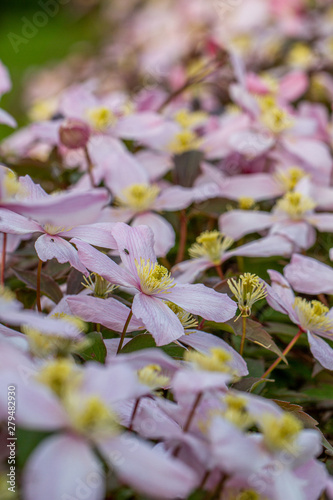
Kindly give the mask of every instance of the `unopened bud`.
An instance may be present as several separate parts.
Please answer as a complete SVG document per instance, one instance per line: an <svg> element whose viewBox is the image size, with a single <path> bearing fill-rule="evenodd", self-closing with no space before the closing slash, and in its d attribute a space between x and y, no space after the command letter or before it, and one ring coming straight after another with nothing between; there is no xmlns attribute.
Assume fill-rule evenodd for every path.
<svg viewBox="0 0 333 500"><path fill-rule="evenodd" d="M60 140L63 145L70 149L77 149L86 147L88 141L90 136L90 129L88 125L84 122L79 119L73 118L69 118L64 121L60 128L59 133Z"/></svg>

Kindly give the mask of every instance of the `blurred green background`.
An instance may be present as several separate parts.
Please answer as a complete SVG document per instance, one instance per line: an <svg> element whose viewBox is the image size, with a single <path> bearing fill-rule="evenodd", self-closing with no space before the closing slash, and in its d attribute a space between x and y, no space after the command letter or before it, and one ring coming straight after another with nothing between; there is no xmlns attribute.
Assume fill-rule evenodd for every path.
<svg viewBox="0 0 333 500"><path fill-rule="evenodd" d="M13 83L13 90L1 99L0 106L13 115L20 125L24 124L26 119L22 102L22 94L25 76L42 67L56 63L72 52L79 51L83 45L87 50L87 45L93 49L98 46L100 31L98 11L98 5L86 0L79 1L67 0L51 0L59 4L59 12L52 16L48 16L46 25L37 29L35 35L29 39L27 43L20 43L15 51L12 45L12 40L19 40L12 35L21 36L27 18L32 23L35 13L43 10L40 6L45 4L48 0L1 0L0 5L0 59L8 67ZM11 133L12 129L0 124L0 140Z"/></svg>

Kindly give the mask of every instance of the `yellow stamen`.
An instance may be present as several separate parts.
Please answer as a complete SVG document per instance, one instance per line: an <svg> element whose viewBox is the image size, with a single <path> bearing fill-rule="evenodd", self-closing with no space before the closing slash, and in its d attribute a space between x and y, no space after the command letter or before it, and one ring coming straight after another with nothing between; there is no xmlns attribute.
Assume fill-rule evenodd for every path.
<svg viewBox="0 0 333 500"><path fill-rule="evenodd" d="M72 229L71 227L67 227L55 226L48 223L47 223L43 225L43 227L46 233L50 235L56 235L62 232L66 232L71 230Z"/></svg>
<svg viewBox="0 0 333 500"><path fill-rule="evenodd" d="M279 182L286 191L291 191L295 188L299 181L307 175L305 171L300 167L295 166L285 169L278 169L274 175L275 179Z"/></svg>
<svg viewBox="0 0 333 500"><path fill-rule="evenodd" d="M294 302L293 307L300 321L301 327L306 331L308 330L312 331L323 332L327 332L333 329L333 320L328 316L329 310L325 305L318 301L314 300L310 302L303 298L297 297Z"/></svg>
<svg viewBox="0 0 333 500"><path fill-rule="evenodd" d="M239 280L237 282L234 278L228 279L228 284L230 289L233 293L236 298L238 303L238 307L240 311L240 316L246 317L250 316L252 307L254 303L266 297L267 293L265 283L261 282L258 276L254 274L246 273L240 276Z"/></svg>
<svg viewBox="0 0 333 500"><path fill-rule="evenodd" d="M302 68L306 68L311 65L314 59L313 53L311 49L307 44L303 43L295 43L291 49L288 55L287 59L289 64L293 66L301 67Z"/></svg>
<svg viewBox="0 0 333 500"><path fill-rule="evenodd" d="M197 258L206 257L211 260L214 265L220 265L223 255L233 243L233 239L227 236L225 236L217 230L213 231L206 231L202 233L196 238L196 242L190 247L189 251L189 255L193 258Z"/></svg>
<svg viewBox="0 0 333 500"><path fill-rule="evenodd" d="M225 350L221 348L210 348L210 354L203 354L199 352L192 350L186 351L184 355L184 360L193 364L196 368L200 370L221 372L226 373L232 373L233 371L229 364L232 359L230 353Z"/></svg>
<svg viewBox="0 0 333 500"><path fill-rule="evenodd" d="M85 434L91 435L92 432L106 432L109 434L118 434L120 427L116 415L105 403L98 395L92 395L83 400L69 395L68 400L64 403L71 418L73 427L78 431Z"/></svg>
<svg viewBox="0 0 333 500"><path fill-rule="evenodd" d="M11 302L15 300L15 295L10 289L3 286L0 286L0 299L3 301L7 302Z"/></svg>
<svg viewBox="0 0 333 500"><path fill-rule="evenodd" d="M187 330L191 330L196 329L198 325L198 321L189 313L179 306L171 302L167 301L166 300L166 304L177 316L185 330L185 335L186 334L190 334L192 332L190 331L186 331Z"/></svg>
<svg viewBox="0 0 333 500"><path fill-rule="evenodd" d="M3 190L4 190L3 194L3 198L6 199L11 199L15 197L20 194L24 194L24 189L23 187L18 180L17 175L12 171L6 168L6 172L2 180Z"/></svg>
<svg viewBox="0 0 333 500"><path fill-rule="evenodd" d="M168 148L172 153L177 154L181 154L185 152L199 149L202 141L198 137L196 133L188 129L184 129L175 136L173 140L169 145Z"/></svg>
<svg viewBox="0 0 333 500"><path fill-rule="evenodd" d="M207 113L200 111L194 112L190 112L185 109L183 109L178 111L175 115L175 121L181 125L181 127L185 129L198 126L202 124L207 118Z"/></svg>
<svg viewBox="0 0 333 500"><path fill-rule="evenodd" d="M45 121L51 119L57 110L57 106L58 104L57 99L50 98L48 99L40 100L35 102L30 109L28 113L30 120L35 121Z"/></svg>
<svg viewBox="0 0 333 500"><path fill-rule="evenodd" d="M291 452L295 449L295 441L302 429L302 425L298 419L288 412L278 417L268 413L262 416L260 424L263 433L266 446L273 451L280 450L285 450Z"/></svg>
<svg viewBox="0 0 333 500"><path fill-rule="evenodd" d="M57 359L52 361L51 361L43 367L36 377L37 380L47 386L59 397L63 397L67 391L79 382L80 382L82 375L74 362L73 362L68 359Z"/></svg>
<svg viewBox="0 0 333 500"><path fill-rule="evenodd" d="M239 209L244 210L250 210L255 208L255 201L253 198L249 197L240 197L238 200Z"/></svg>
<svg viewBox="0 0 333 500"><path fill-rule="evenodd" d="M316 204L311 198L306 196L301 193L297 192L287 192L282 198L278 200L275 206L275 210L278 212L283 212L288 215L292 219L301 219L306 213L311 211L315 208Z"/></svg>
<svg viewBox="0 0 333 500"><path fill-rule="evenodd" d="M151 364L146 366L138 371L138 375L139 381L143 384L148 386L152 391L158 388L167 386L169 384L170 380L168 376L162 375L162 369L159 365L155 364Z"/></svg>
<svg viewBox="0 0 333 500"><path fill-rule="evenodd" d="M175 286L174 280L171 276L168 270L163 266L155 262L152 262L150 259L146 260L140 257L140 264L136 259L135 263L140 281L141 289L142 292L148 295L163 293L169 293L169 290Z"/></svg>
<svg viewBox="0 0 333 500"><path fill-rule="evenodd" d="M160 188L156 185L142 184L134 184L129 186L124 189L116 200L117 204L130 208L137 211L144 211L150 208L160 192Z"/></svg>
<svg viewBox="0 0 333 500"><path fill-rule="evenodd" d="M85 283L81 283L84 287L92 291L94 296L105 299L110 294L117 288L117 285L114 285L96 273L92 273L87 277L83 276Z"/></svg>
<svg viewBox="0 0 333 500"><path fill-rule="evenodd" d="M288 112L278 106L275 99L271 94L266 96L261 96L257 98L261 111L261 120L272 133L277 134L289 128L293 125L293 121Z"/></svg>
<svg viewBox="0 0 333 500"><path fill-rule="evenodd" d="M265 500L264 498L260 496L260 494L253 490L244 490L235 497L235 500Z"/></svg>
<svg viewBox="0 0 333 500"><path fill-rule="evenodd" d="M92 108L88 110L86 114L88 119L92 125L96 130L105 130L109 127L113 125L117 122L117 118L115 114L109 109L101 106L101 107Z"/></svg>

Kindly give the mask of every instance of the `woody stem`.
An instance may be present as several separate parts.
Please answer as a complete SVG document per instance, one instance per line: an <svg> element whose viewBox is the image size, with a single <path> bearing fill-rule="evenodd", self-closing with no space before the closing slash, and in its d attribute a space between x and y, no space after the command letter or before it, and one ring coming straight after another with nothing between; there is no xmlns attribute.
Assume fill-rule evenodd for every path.
<svg viewBox="0 0 333 500"><path fill-rule="evenodd" d="M41 273L43 262L40 258L38 261L37 275L36 294L36 298L37 308L40 313L42 311L41 304L41 291L40 287L41 283Z"/></svg>
<svg viewBox="0 0 333 500"><path fill-rule="evenodd" d="M84 152L86 159L88 167L88 173L90 180L91 186L92 188L96 187L94 182L93 173L93 165L87 146L84 147Z"/></svg>
<svg viewBox="0 0 333 500"><path fill-rule="evenodd" d="M290 351L297 341L303 332L304 331L301 328L295 336L284 350L283 352L283 356L286 356ZM280 356L266 371L261 378L267 378L267 377L278 365L282 360L282 356Z"/></svg>
<svg viewBox="0 0 333 500"><path fill-rule="evenodd" d="M117 351L117 354L121 351L126 333L128 327L133 314L131 309L129 313L129 314L125 323L121 336Z"/></svg>
<svg viewBox="0 0 333 500"><path fill-rule="evenodd" d="M220 280L224 280L224 277L223 272L221 266L222 265L216 265L215 268L219 277L222 279Z"/></svg>
<svg viewBox="0 0 333 500"><path fill-rule="evenodd" d="M240 352L239 350L240 355L243 355L244 348L246 336L246 318L244 315L242 318L242 336L240 348Z"/></svg>

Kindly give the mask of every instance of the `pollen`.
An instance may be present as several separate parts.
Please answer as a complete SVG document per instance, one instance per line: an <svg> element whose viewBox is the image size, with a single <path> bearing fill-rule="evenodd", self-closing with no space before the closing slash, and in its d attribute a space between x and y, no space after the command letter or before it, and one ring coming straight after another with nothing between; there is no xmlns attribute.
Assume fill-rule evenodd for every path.
<svg viewBox="0 0 333 500"><path fill-rule="evenodd" d="M186 109L183 109L178 111L175 115L175 120L181 127L185 129L198 126L202 124L206 119L208 115L204 112L200 111L192 112L187 111Z"/></svg>
<svg viewBox="0 0 333 500"><path fill-rule="evenodd" d="M326 306L319 301L315 300L311 301L311 302L299 297L297 297L294 302L293 307L299 319L302 328L307 331L307 330L317 332L327 332L333 329L333 320L328 316L329 310Z"/></svg>
<svg viewBox="0 0 333 500"><path fill-rule="evenodd" d="M160 188L156 185L142 184L132 184L124 189L116 200L116 204L124 206L132 209L136 211L141 212L150 209L160 192Z"/></svg>
<svg viewBox="0 0 333 500"><path fill-rule="evenodd" d="M185 129L180 132L176 134L173 140L169 145L168 148L172 153L177 154L181 154L185 152L199 149L201 145L201 141L195 132L189 129Z"/></svg>
<svg viewBox="0 0 333 500"><path fill-rule="evenodd" d="M301 167L293 166L286 169L278 169L274 176L281 186L287 191L291 191L295 188L299 181L307 175L305 171Z"/></svg>
<svg viewBox="0 0 333 500"><path fill-rule="evenodd" d="M278 134L285 130L289 128L293 125L293 121L289 114L283 109L278 106L275 99L271 94L267 96L257 98L261 111L261 120L268 129L274 134Z"/></svg>
<svg viewBox="0 0 333 500"><path fill-rule="evenodd" d="M51 315L51 318L60 319L66 321L71 324L77 328L81 331L86 331L87 327L86 323L78 317L67 314L63 312L59 313L55 313Z"/></svg>
<svg viewBox="0 0 333 500"><path fill-rule="evenodd" d="M56 235L63 232L69 231L73 228L67 227L69 228L59 226L55 226L48 223L47 223L43 225L43 227L46 233L50 235Z"/></svg>
<svg viewBox="0 0 333 500"><path fill-rule="evenodd" d="M246 317L250 316L252 307L256 302L266 297L267 295L266 287L264 283L260 281L259 277L255 274L246 273L240 276L237 282L234 278L229 279L227 283L230 289L236 298L238 303L238 307L240 311L240 316Z"/></svg>
<svg viewBox="0 0 333 500"><path fill-rule="evenodd" d="M190 334L192 330L196 329L198 325L198 321L189 313L179 306L171 302L167 301L166 300L166 304L177 316L185 330L185 334Z"/></svg>
<svg viewBox="0 0 333 500"><path fill-rule="evenodd" d="M301 219L306 213L310 212L315 208L316 204L311 198L306 196L299 192L287 192L282 198L278 200L275 206L275 210L278 212L283 212L288 215L292 219Z"/></svg>
<svg viewBox="0 0 333 500"><path fill-rule="evenodd" d="M86 434L90 434L91 432L102 431L106 431L112 434L117 434L120 427L117 420L116 415L105 403L98 395L92 395L83 400L77 401L76 402L75 397L70 397L66 403L67 409L72 421L73 426L80 432Z"/></svg>
<svg viewBox="0 0 333 500"><path fill-rule="evenodd" d="M18 195L23 193L24 189L18 180L17 175L12 171L8 169L7 170L2 181L3 189L2 195L4 199L11 199L17 196Z"/></svg>
<svg viewBox="0 0 333 500"><path fill-rule="evenodd" d="M141 290L144 294L151 295L163 293L169 293L169 290L175 286L174 280L168 270L163 266L155 262L152 262L150 259L146 260L141 258L139 263L135 259L135 263L137 270L139 279L140 279Z"/></svg>
<svg viewBox="0 0 333 500"><path fill-rule="evenodd" d="M295 441L302 429L302 425L298 419L288 412L278 417L268 413L262 416L261 422L261 426L264 437L264 440L268 448L275 450L285 450L290 452L294 449Z"/></svg>
<svg viewBox="0 0 333 500"><path fill-rule="evenodd" d="M96 130L105 130L116 123L117 119L116 115L112 111L105 107L101 106L102 107L97 107L89 109L86 114L89 121Z"/></svg>
<svg viewBox="0 0 333 500"><path fill-rule="evenodd" d="M201 370L217 372L230 373L233 371L229 364L232 359L230 353L225 350L221 348L211 348L209 354L203 354L194 350L190 350L185 352L184 356L184 360L193 364L196 369Z"/></svg>
<svg viewBox="0 0 333 500"><path fill-rule="evenodd" d="M253 198L249 197L241 197L238 199L238 203L239 209L244 210L250 210L255 208L255 201Z"/></svg>
<svg viewBox="0 0 333 500"><path fill-rule="evenodd" d="M137 371L139 380L142 384L148 386L152 390L162 387L164 387L168 385L170 381L169 377L162 374L162 369L160 365L154 364L150 364Z"/></svg>
<svg viewBox="0 0 333 500"><path fill-rule="evenodd" d="M68 359L57 359L49 362L44 366L36 377L37 380L47 386L59 397L63 397L70 387L73 387L74 384L81 380L81 374L74 363Z"/></svg>
<svg viewBox="0 0 333 500"><path fill-rule="evenodd" d="M212 231L206 231L202 233L196 238L196 242L190 247L189 251L189 255L193 258L198 258L205 257L209 259L214 265L220 265L223 255L230 247L233 243L233 239L227 236L225 236L217 230Z"/></svg>
<svg viewBox="0 0 333 500"><path fill-rule="evenodd" d="M82 282L82 285L89 290L92 291L94 296L100 298L104 299L108 297L108 295L112 293L118 286L112 284L101 276L96 273L92 273L87 277L83 275L84 282Z"/></svg>
<svg viewBox="0 0 333 500"><path fill-rule="evenodd" d="M254 421L253 417L248 413L246 406L246 399L240 396L230 393L228 393L223 400L226 405L226 409L223 413L223 417L237 427L243 430L247 429L253 425Z"/></svg>
<svg viewBox="0 0 333 500"><path fill-rule="evenodd" d="M299 67L303 68L307 68L311 64L314 59L313 53L307 44L301 43L296 43L291 49L287 57L289 64Z"/></svg>

